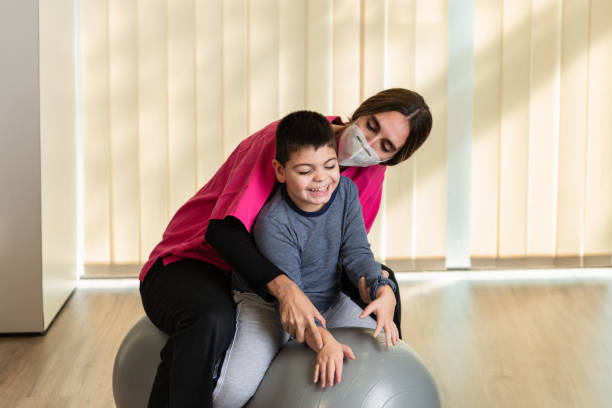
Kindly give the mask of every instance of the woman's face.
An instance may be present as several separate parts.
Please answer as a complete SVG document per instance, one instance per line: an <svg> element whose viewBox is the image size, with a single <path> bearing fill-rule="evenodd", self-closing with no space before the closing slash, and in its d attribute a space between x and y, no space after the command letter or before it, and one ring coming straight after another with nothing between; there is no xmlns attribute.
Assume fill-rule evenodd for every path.
<svg viewBox="0 0 612 408"><path fill-rule="evenodd" d="M359 117L355 122L361 129L368 143L377 154L383 162L393 157L406 142L410 131L409 119L399 112L395 111L388 111Z"/></svg>

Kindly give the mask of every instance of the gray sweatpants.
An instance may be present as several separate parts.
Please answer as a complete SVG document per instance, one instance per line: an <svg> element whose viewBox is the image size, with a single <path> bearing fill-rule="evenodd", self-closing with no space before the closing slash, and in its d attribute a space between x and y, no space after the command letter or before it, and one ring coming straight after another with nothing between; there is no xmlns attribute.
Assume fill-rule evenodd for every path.
<svg viewBox="0 0 612 408"><path fill-rule="evenodd" d="M236 330L234 339L227 351L217 384L213 394L214 408L239 408L246 404L255 392L270 364L280 349L289 339L289 335L284 331L280 322L280 316L274 304L265 302L257 295L252 293L234 291L234 300L237 306L236 311ZM341 293L335 303L322 313L325 319L327 328L346 327L363 327L372 329L376 328L376 321L369 316L363 319L358 317L363 310L347 296Z"/></svg>

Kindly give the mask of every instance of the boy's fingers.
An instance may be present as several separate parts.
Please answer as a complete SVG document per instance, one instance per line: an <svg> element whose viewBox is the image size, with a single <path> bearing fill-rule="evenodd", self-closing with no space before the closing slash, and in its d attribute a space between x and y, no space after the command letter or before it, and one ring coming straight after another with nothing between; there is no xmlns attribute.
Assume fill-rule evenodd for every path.
<svg viewBox="0 0 612 408"><path fill-rule="evenodd" d="M388 324L384 328L386 344L387 348L389 348L392 342L392 332Z"/></svg>
<svg viewBox="0 0 612 408"><path fill-rule="evenodd" d="M368 316L372 313L376 306L376 301L373 301L373 302L367 305L366 307L359 316L359 318L363 318L362 319Z"/></svg>
<svg viewBox="0 0 612 408"><path fill-rule="evenodd" d="M320 367L320 376L321 388L325 388L326 382L326 363L323 363Z"/></svg>
<svg viewBox="0 0 612 408"><path fill-rule="evenodd" d="M355 356L352 350L349 346L343 344L342 346L344 355L348 357L349 359L354 360L355 360Z"/></svg>
<svg viewBox="0 0 612 408"><path fill-rule="evenodd" d="M334 360L332 359L328 361L327 368L327 374L330 388L331 387L332 387L334 383L334 373L335 371Z"/></svg>
<svg viewBox="0 0 612 408"><path fill-rule="evenodd" d="M343 366L342 359L340 359L340 360L336 365L336 382L339 384L341 381Z"/></svg>
<svg viewBox="0 0 612 408"><path fill-rule="evenodd" d="M382 324L381 322L377 322L377 325L373 335L373 337L377 337L380 332L382 328Z"/></svg>

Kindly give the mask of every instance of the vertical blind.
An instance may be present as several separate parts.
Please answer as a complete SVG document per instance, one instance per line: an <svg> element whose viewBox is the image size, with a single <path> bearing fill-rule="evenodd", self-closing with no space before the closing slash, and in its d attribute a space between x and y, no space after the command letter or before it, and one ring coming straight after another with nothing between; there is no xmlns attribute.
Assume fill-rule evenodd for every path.
<svg viewBox="0 0 612 408"><path fill-rule="evenodd" d="M471 243L473 256L497 256L501 257L610 255L612 251L612 146L612 83L609 73L612 68L611 3L604 0L522 0L517 2L477 0L475 20L475 109L474 117Z"/></svg>
<svg viewBox="0 0 612 408"><path fill-rule="evenodd" d="M425 96L434 117L434 128L427 143L407 162L388 170L382 208L369 238L378 257L389 259L444 259L446 249L447 205L446 143L447 127L447 80L449 68L449 8L446 0L145 0L80 0L84 184L84 255L87 265L143 264L174 212L211 177L237 144L254 131L296 109L310 109L347 118L364 99L382 89L397 86L413 89ZM604 255L612 254L612 96L612 33L612 4L605 0L475 0L474 33L474 109L471 166L471 191L464 192L471 205L471 256L493 258L540 256L546 257Z"/></svg>

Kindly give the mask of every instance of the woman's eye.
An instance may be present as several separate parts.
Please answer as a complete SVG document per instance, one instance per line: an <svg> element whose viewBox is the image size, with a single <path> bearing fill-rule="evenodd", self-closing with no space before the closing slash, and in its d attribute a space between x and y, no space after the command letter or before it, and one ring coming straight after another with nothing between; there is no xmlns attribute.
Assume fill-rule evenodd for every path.
<svg viewBox="0 0 612 408"><path fill-rule="evenodd" d="M388 146L386 145L388 144L382 143L381 145L382 151L386 153L390 152L390 150Z"/></svg>
<svg viewBox="0 0 612 408"><path fill-rule="evenodd" d="M368 121L366 124L367 129L373 132L375 131L374 127L371 122L372 121Z"/></svg>

